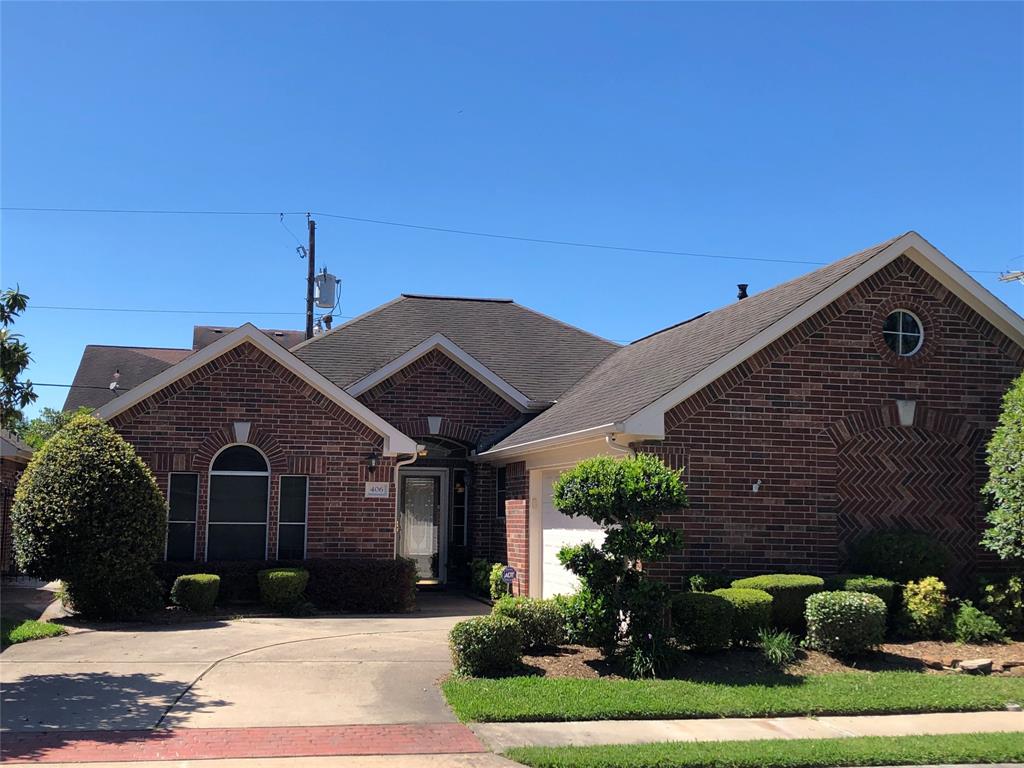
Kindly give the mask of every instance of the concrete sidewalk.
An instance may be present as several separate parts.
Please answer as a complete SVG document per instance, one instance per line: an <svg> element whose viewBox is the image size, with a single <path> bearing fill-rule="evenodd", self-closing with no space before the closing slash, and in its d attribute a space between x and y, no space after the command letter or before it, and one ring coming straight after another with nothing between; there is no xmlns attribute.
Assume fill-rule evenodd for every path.
<svg viewBox="0 0 1024 768"><path fill-rule="evenodd" d="M891 736L1002 732L1021 732L1024 739L1024 712L999 711L976 713L944 713L908 715L759 718L735 718L668 720L589 721L553 723L472 723L471 728L486 746L497 753L518 746L576 746L610 744L634 744L673 741L736 741L768 739L832 738L862 736Z"/></svg>

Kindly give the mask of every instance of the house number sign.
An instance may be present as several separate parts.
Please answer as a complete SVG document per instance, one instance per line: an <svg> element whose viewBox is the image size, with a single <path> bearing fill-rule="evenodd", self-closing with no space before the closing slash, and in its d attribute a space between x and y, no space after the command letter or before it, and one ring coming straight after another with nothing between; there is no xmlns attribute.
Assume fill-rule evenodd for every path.
<svg viewBox="0 0 1024 768"><path fill-rule="evenodd" d="M390 482L365 482L365 488L364 497L369 498L388 498L390 495Z"/></svg>

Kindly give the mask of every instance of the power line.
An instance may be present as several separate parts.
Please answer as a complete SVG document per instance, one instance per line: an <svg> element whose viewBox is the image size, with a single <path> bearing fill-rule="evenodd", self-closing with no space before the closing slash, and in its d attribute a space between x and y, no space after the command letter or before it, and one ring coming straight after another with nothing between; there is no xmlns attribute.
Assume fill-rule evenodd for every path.
<svg viewBox="0 0 1024 768"><path fill-rule="evenodd" d="M96 389L108 391L113 391L109 387L94 385L83 385L69 384L49 383L31 382L32 387L49 387L72 388L79 388ZM119 392L127 391L127 388L116 390Z"/></svg>
<svg viewBox="0 0 1024 768"><path fill-rule="evenodd" d="M806 260L739 256L709 253L646 248L571 240L553 239L417 224L392 220L362 217L319 211L303 212L216 210L164 209L62 208L36 207L15 207L3 206L0 211L25 212L178 215L261 216L278 216L283 225L283 215L311 215L348 221L417 230L518 242L620 252L750 262L796 264L814 266L822 266L829 262ZM1002 274L997 270L966 270L978 274Z"/></svg>
<svg viewBox="0 0 1024 768"><path fill-rule="evenodd" d="M269 316L273 315L280 316L300 316L305 313L298 311L287 312L273 311L250 311L200 310L166 309L107 307L89 307L45 305L31 305L32 309L71 311L111 312L148 313L165 314L191 314L195 315L208 314L213 314L249 316L256 315ZM349 316L335 315L349 320Z"/></svg>

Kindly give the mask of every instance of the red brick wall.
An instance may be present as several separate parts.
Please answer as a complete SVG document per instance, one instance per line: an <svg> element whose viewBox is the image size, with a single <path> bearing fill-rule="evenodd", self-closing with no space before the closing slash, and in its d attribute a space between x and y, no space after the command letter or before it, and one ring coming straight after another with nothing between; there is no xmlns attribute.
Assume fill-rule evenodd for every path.
<svg viewBox="0 0 1024 768"><path fill-rule="evenodd" d="M507 432L523 418L521 412L442 352L433 350L394 375L360 396L361 402L413 439L431 435L427 416L442 416L437 435L474 447L483 442L492 443L495 435ZM473 555L499 561L505 558L505 521L496 514L494 468L482 464L470 466L472 478L469 503L469 538Z"/></svg>
<svg viewBox="0 0 1024 768"><path fill-rule="evenodd" d="M281 474L309 475L308 539L307 556L336 558L354 556L393 558L395 537L395 488L388 499L364 499L365 481L393 481L393 460L384 458L374 472L368 472L366 456L382 451L382 438L319 392L247 342L110 420L152 469L162 490L166 493L170 471L191 471L199 474L199 503L197 527L197 559L204 559L207 511L208 473L212 459L221 448L234 442L233 423L239 421L251 423L249 442L267 454L271 470L268 554L276 556L279 483Z"/></svg>
<svg viewBox="0 0 1024 768"><path fill-rule="evenodd" d="M692 507L668 519L685 530L685 554L654 568L670 580L689 569L750 573L772 570L828 573L839 567L845 544L871 528L907 527L928 531L952 547L959 561L952 578L963 578L980 555L977 545L982 515L978 492L984 477L983 446L998 414L1002 394L1024 365L1024 353L909 260L901 258L812 318L666 415L667 438L661 445L643 447L684 469ZM925 346L912 358L897 358L883 343L880 329L885 316L896 307L908 308L923 319ZM895 402L898 398L917 402L913 427L899 426ZM763 484L756 494L751 487L757 479Z"/></svg>
<svg viewBox="0 0 1024 768"><path fill-rule="evenodd" d="M524 461L507 465L506 470L505 537L504 536L505 549L503 562L516 568L517 572L517 582L514 586L516 594L528 595L530 574L529 569L529 475Z"/></svg>
<svg viewBox="0 0 1024 768"><path fill-rule="evenodd" d="M3 457L0 461L0 573L8 573L14 570L12 528L10 514L15 490L19 479L26 465L25 462Z"/></svg>

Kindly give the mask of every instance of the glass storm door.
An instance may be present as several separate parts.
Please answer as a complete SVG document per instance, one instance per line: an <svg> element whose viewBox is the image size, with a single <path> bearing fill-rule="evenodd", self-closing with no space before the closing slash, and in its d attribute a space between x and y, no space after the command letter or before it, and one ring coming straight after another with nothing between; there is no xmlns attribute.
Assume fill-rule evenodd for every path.
<svg viewBox="0 0 1024 768"><path fill-rule="evenodd" d="M442 527L441 503L442 475L404 475L401 479L402 502L401 507L399 555L415 561L418 580L437 581L442 580L440 543Z"/></svg>

